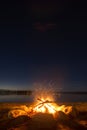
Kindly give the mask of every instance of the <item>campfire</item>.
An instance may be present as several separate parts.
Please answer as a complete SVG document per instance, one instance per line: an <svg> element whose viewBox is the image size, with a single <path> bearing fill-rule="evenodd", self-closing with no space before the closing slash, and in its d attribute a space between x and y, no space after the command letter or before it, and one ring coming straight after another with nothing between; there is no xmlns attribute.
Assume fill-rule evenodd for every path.
<svg viewBox="0 0 87 130"><path fill-rule="evenodd" d="M55 117L59 110L60 111L61 111L65 113L65 114L69 114L72 110L72 106L58 105L53 101L49 100L51 99L47 100L49 99L43 99L45 98L39 99L38 97L37 102L36 106L33 108L33 112L36 113L47 113L51 114Z"/></svg>
<svg viewBox="0 0 87 130"><path fill-rule="evenodd" d="M39 102L34 109L35 112L50 113L54 114L56 111L55 107L51 104L54 103L52 101L43 99L44 98L40 99L39 98L37 99Z"/></svg>
<svg viewBox="0 0 87 130"><path fill-rule="evenodd" d="M21 105L23 106L13 108L8 114L9 117L14 118L19 117L17 116L25 115L31 117L36 114L39 113L45 113L52 114L54 118L55 118L59 111L61 111L67 115L68 114L72 111L72 106L59 105L55 103L54 99L52 95L52 93L47 93L46 91L46 93L41 91L40 93L38 92L40 94L36 94L35 99L34 105L33 103L31 106Z"/></svg>

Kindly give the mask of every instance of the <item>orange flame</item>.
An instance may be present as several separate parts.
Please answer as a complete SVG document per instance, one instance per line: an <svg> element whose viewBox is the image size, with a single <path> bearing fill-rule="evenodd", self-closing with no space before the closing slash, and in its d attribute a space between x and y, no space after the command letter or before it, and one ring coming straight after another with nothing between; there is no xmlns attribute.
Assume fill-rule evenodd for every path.
<svg viewBox="0 0 87 130"><path fill-rule="evenodd" d="M65 114L69 114L72 110L72 106L68 106L62 105L60 106L49 100L45 100L44 98L40 99L39 100L39 101L33 109L34 113L40 113L38 112L44 113L48 113L53 115L54 117L55 115L58 111L61 111L65 113ZM49 97L49 99L50 99L50 98Z"/></svg>

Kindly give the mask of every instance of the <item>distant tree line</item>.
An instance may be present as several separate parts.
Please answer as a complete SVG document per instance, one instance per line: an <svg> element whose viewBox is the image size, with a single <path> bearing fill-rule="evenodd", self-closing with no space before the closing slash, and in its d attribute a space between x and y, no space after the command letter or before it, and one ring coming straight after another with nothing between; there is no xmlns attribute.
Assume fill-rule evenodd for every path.
<svg viewBox="0 0 87 130"><path fill-rule="evenodd" d="M33 91L27 90L5 90L1 89L0 91L0 95L31 95ZM55 92L55 95L62 94L87 94L87 92Z"/></svg>
<svg viewBox="0 0 87 130"><path fill-rule="evenodd" d="M0 95L31 95L32 93L32 91L22 90L0 90Z"/></svg>

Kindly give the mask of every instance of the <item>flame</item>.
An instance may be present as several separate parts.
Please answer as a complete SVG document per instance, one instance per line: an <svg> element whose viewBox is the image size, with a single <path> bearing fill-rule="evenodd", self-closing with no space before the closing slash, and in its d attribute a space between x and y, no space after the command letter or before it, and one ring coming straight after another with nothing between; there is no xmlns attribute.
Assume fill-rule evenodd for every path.
<svg viewBox="0 0 87 130"><path fill-rule="evenodd" d="M47 100L41 99L39 103L35 105L37 106L33 109L35 113L36 112L49 113L54 114L56 111L55 107L53 106L55 105L51 105L53 104L49 102L51 101Z"/></svg>
<svg viewBox="0 0 87 130"><path fill-rule="evenodd" d="M43 98L41 99L39 99L39 101L33 109L34 113L40 113L38 112L44 113L48 113L53 115L54 117L55 115L58 111L61 111L65 113L65 114L69 114L72 110L72 106L68 106L62 105L60 106L55 103L52 101L51 102L49 97L49 100L47 100Z"/></svg>

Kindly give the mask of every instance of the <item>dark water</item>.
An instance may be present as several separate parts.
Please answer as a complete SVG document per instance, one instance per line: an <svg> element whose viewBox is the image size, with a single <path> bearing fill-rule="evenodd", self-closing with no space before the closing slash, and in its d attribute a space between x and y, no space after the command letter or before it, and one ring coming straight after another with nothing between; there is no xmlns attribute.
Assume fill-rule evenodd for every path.
<svg viewBox="0 0 87 130"><path fill-rule="evenodd" d="M34 99L30 96L26 95L2 95L4 96L0 96L0 102L32 102L33 100Z"/></svg>
<svg viewBox="0 0 87 130"><path fill-rule="evenodd" d="M62 94L58 97L56 97L56 100L60 102L87 102L87 94Z"/></svg>
<svg viewBox="0 0 87 130"><path fill-rule="evenodd" d="M60 96L56 96L55 100L59 102L87 102L87 94L61 94ZM1 96L0 94L0 102L33 102L33 97L32 96L24 95L5 95Z"/></svg>

